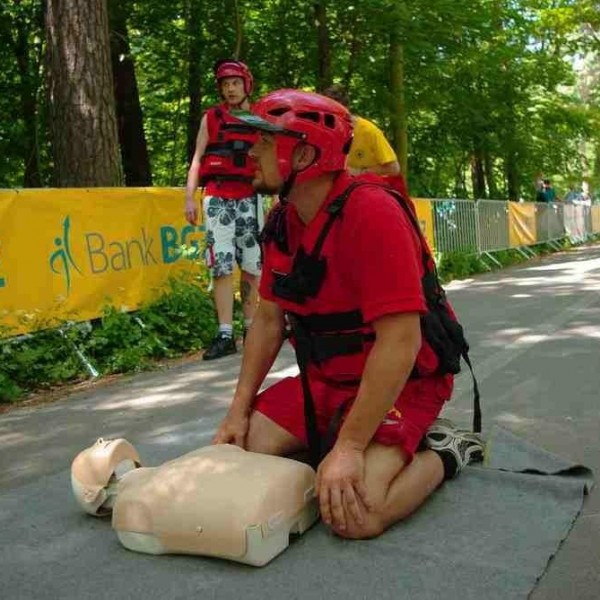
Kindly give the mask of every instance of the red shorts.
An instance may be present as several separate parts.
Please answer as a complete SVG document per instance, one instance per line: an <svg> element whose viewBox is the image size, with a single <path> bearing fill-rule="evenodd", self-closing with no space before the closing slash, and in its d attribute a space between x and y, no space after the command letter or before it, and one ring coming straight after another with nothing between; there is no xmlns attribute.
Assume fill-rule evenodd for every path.
<svg viewBox="0 0 600 600"><path fill-rule="evenodd" d="M453 376L448 376L409 381L393 407L388 412L372 438L376 442L386 445L399 445L407 454L410 459L417 450L422 439L427 430L442 410L445 401L450 398L453 386ZM296 376L283 379L270 387L257 396L254 408L282 427L294 436L307 444L303 406L304 402L300 378ZM357 388L348 388L334 387L320 380L312 380L311 387L319 429L322 435L327 432L331 420L335 415L337 410L344 402L352 400L356 396Z"/></svg>

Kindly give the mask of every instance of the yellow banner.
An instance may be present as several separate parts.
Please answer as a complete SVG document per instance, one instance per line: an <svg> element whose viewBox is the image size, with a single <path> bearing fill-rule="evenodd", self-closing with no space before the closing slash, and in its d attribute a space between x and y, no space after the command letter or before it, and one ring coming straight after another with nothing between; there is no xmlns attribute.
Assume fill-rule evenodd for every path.
<svg viewBox="0 0 600 600"><path fill-rule="evenodd" d="M509 202L509 237L511 247L525 246L533 244L537 242L536 225L536 207L534 203L525 203Z"/></svg>
<svg viewBox="0 0 600 600"><path fill-rule="evenodd" d="M600 205L592 205L591 209L592 229L593 233L600 233Z"/></svg>
<svg viewBox="0 0 600 600"><path fill-rule="evenodd" d="M433 209L431 201L426 199L416 198L414 202L416 209L417 216L422 231L428 243L431 250L435 252L434 226Z"/></svg>
<svg viewBox="0 0 600 600"><path fill-rule="evenodd" d="M181 245L202 247L203 226L188 226L183 217L184 194L182 189L148 188L98 188L90 189L20 190L0 193L0 326L11 327L11 332L20 333L39 327L39 320L85 320L99 316L107 303L131 311L151 298L177 270L198 268L188 260L180 258L178 251Z"/></svg>

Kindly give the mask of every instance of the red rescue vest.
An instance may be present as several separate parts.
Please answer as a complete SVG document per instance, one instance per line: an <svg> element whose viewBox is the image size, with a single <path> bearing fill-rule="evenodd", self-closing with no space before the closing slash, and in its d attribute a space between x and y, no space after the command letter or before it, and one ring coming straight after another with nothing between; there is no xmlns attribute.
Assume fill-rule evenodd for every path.
<svg viewBox="0 0 600 600"><path fill-rule="evenodd" d="M200 185L207 187L206 194L211 195L221 195L227 197L249 197L255 193L252 184L255 172L255 163L248 155L249 150L257 140L258 134L240 125L239 121L230 115L226 107L222 105L209 109L206 113L208 134L209 140L201 160L200 169Z"/></svg>

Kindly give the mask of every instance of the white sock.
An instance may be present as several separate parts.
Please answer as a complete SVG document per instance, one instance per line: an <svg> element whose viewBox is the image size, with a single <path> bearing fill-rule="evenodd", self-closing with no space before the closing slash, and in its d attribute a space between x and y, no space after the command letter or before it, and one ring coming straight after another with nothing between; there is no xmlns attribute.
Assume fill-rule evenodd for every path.
<svg viewBox="0 0 600 600"><path fill-rule="evenodd" d="M233 328L232 324L220 324L219 327L219 334L223 336L224 337L229 337L229 338L233 337Z"/></svg>

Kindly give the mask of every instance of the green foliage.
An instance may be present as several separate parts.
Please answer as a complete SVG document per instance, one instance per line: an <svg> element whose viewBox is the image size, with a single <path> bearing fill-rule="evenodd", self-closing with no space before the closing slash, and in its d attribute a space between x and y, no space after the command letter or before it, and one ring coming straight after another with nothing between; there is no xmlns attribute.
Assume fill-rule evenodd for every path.
<svg viewBox="0 0 600 600"><path fill-rule="evenodd" d="M510 0L459 2L451 0L415 0L409 3L386 0L326 0L326 24L330 55L330 79L348 85L353 111L377 122L387 131L399 99L390 96L390 38L394 37L402 43L404 62L403 89L410 145L408 177L412 195L431 197L475 196L470 170L475 157L486 161L486 195L506 200L510 188L528 198L533 197L533 182L540 173L554 180L560 197L568 181L581 181L583 177L600 186L600 145L596 139L600 110L598 61L600 20L596 0ZM155 185L182 185L186 180L189 100L191 71L201 72L200 91L202 109L219 101L211 69L215 59L236 55L249 63L255 76L255 98L278 87L316 88L318 66L328 59L319 55L314 2L286 0L160 1L122 0L126 7L128 36L137 77ZM50 182L52 166L47 147L43 52L44 36L41 0L4 3L0 9L0 86L5 92L0 99L0 188L21 185L33 147L39 157L42 184ZM27 127L23 99L36 99L35 128Z"/></svg>
<svg viewBox="0 0 600 600"><path fill-rule="evenodd" d="M507 250L498 251L493 253L494 258L503 266L501 267L507 267L524 262L528 259L525 256L514 249L505 249Z"/></svg>
<svg viewBox="0 0 600 600"><path fill-rule="evenodd" d="M62 336L58 329L48 329L31 335L5 340L0 347L0 401L11 401L21 391L31 391L41 389L46 389L66 381L74 381L84 377L84 370L76 355L70 349L68 339Z"/></svg>
<svg viewBox="0 0 600 600"><path fill-rule="evenodd" d="M10 403L15 402L23 395L23 390L6 374L0 370L0 403Z"/></svg>
<svg viewBox="0 0 600 600"><path fill-rule="evenodd" d="M439 254L436 258L438 274L442 282L446 282L457 279L463 279L471 275L484 272L488 270L477 254L469 254L455 252L451 253L445 253Z"/></svg>
<svg viewBox="0 0 600 600"><path fill-rule="evenodd" d="M101 319L96 322L88 338L84 340L83 347L86 354L103 374L126 372L135 372L147 369L150 365L150 359L161 357L164 353L157 341L149 337L144 330L136 321L133 315L119 311L113 307L107 307Z"/></svg>
<svg viewBox="0 0 600 600"><path fill-rule="evenodd" d="M88 375L76 351L80 349L101 374L136 372L151 368L159 359L178 356L205 347L213 338L217 325L211 295L207 290L206 282L187 273L170 280L169 285L151 302L135 313L124 313L111 306L106 307L101 318L92 321L91 325L63 324L61 329L47 325L35 334L10 338L8 331L1 332L0 341L0 402L13 402L24 394L86 379ZM236 331L241 334L242 326L239 301L236 301Z"/></svg>
<svg viewBox="0 0 600 600"><path fill-rule="evenodd" d="M214 336L217 325L212 299L206 290L205 284L190 276L183 276L179 278L170 280L168 289L149 305L141 310L139 314L142 321L150 333L161 342L170 356L199 349L207 346Z"/></svg>

